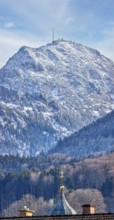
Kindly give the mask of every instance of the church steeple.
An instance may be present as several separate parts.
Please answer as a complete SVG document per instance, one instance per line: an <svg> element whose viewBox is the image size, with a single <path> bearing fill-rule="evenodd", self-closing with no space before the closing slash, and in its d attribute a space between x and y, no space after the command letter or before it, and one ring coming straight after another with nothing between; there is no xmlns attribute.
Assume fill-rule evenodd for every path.
<svg viewBox="0 0 114 220"><path fill-rule="evenodd" d="M53 208L51 212L51 215L72 215L77 214L75 210L70 206L65 197L64 193L64 189L65 187L63 183L64 175L64 173L62 169L60 172L60 177L61 181L60 186L59 198L57 202Z"/></svg>

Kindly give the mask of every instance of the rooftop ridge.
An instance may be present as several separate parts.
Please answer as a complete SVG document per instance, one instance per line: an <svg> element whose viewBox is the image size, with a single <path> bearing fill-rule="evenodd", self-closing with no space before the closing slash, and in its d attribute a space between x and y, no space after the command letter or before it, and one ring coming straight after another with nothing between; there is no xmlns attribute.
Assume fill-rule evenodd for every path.
<svg viewBox="0 0 114 220"><path fill-rule="evenodd" d="M24 217L17 216L9 217L0 217L0 220L15 220L19 219L22 220L20 219L24 220L22 219L29 220L31 219L36 220L52 220L50 219L54 220L58 219L59 220L59 219L70 220L70 219L77 220L79 219L80 220L90 219L95 220L114 220L114 213L97 213L93 215L89 214L85 215L80 214L72 215L54 215L50 216L48 215L40 216Z"/></svg>

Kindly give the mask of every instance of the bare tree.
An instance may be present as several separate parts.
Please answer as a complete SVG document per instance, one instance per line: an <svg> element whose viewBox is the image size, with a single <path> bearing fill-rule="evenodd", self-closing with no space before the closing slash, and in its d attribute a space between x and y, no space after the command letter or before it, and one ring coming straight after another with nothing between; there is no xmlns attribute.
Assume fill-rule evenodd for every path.
<svg viewBox="0 0 114 220"><path fill-rule="evenodd" d="M85 204L90 204L95 205L96 209L96 213L101 213L106 212L106 205L104 201L104 199L100 191L99 191L95 189L92 189L88 188L86 189L80 189L73 191L66 191L66 196L68 201L71 205L77 212L79 214L83 213L82 212L82 210L81 206Z"/></svg>
<svg viewBox="0 0 114 220"><path fill-rule="evenodd" d="M34 215L44 215L48 214L49 210L51 209L53 204L53 200L46 201L41 197L37 199L37 198L29 194L27 194L23 196L22 199L15 202L11 204L8 208L3 211L3 216L19 216L19 211L17 210L23 209L24 206L27 206L30 210L34 210Z"/></svg>

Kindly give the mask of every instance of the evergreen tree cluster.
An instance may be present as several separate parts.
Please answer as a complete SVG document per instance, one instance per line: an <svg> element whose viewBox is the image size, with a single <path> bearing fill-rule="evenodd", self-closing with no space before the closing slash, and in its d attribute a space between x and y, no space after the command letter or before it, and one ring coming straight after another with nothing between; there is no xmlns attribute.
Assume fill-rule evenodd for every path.
<svg viewBox="0 0 114 220"><path fill-rule="evenodd" d="M114 200L114 153L107 155L102 155L96 158L87 158L79 162L76 158L69 158L58 154L46 156L43 153L36 158L21 158L17 155L16 157L12 156L0 156L0 190L0 212L1 214L12 204L22 199L24 195L30 195L38 200L43 197L43 201L48 202L52 199L56 200L60 184L60 169L64 170L64 182L67 190L66 193L70 192L70 197L68 194L68 198L73 201L73 195L75 195L75 191L84 189L97 190L100 192L104 199L105 206L105 211L114 212L113 202Z"/></svg>

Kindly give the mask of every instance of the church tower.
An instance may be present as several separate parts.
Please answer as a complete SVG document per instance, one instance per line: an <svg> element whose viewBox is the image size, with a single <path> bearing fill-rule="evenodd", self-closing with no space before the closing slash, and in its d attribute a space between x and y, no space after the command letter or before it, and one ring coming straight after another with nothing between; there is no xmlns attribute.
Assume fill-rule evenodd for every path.
<svg viewBox="0 0 114 220"><path fill-rule="evenodd" d="M51 209L51 214L49 215L73 215L77 214L75 210L71 207L65 197L64 192L63 178L64 178L63 172L62 169L60 173L61 183L59 193L59 198L57 202L54 206L52 210Z"/></svg>

